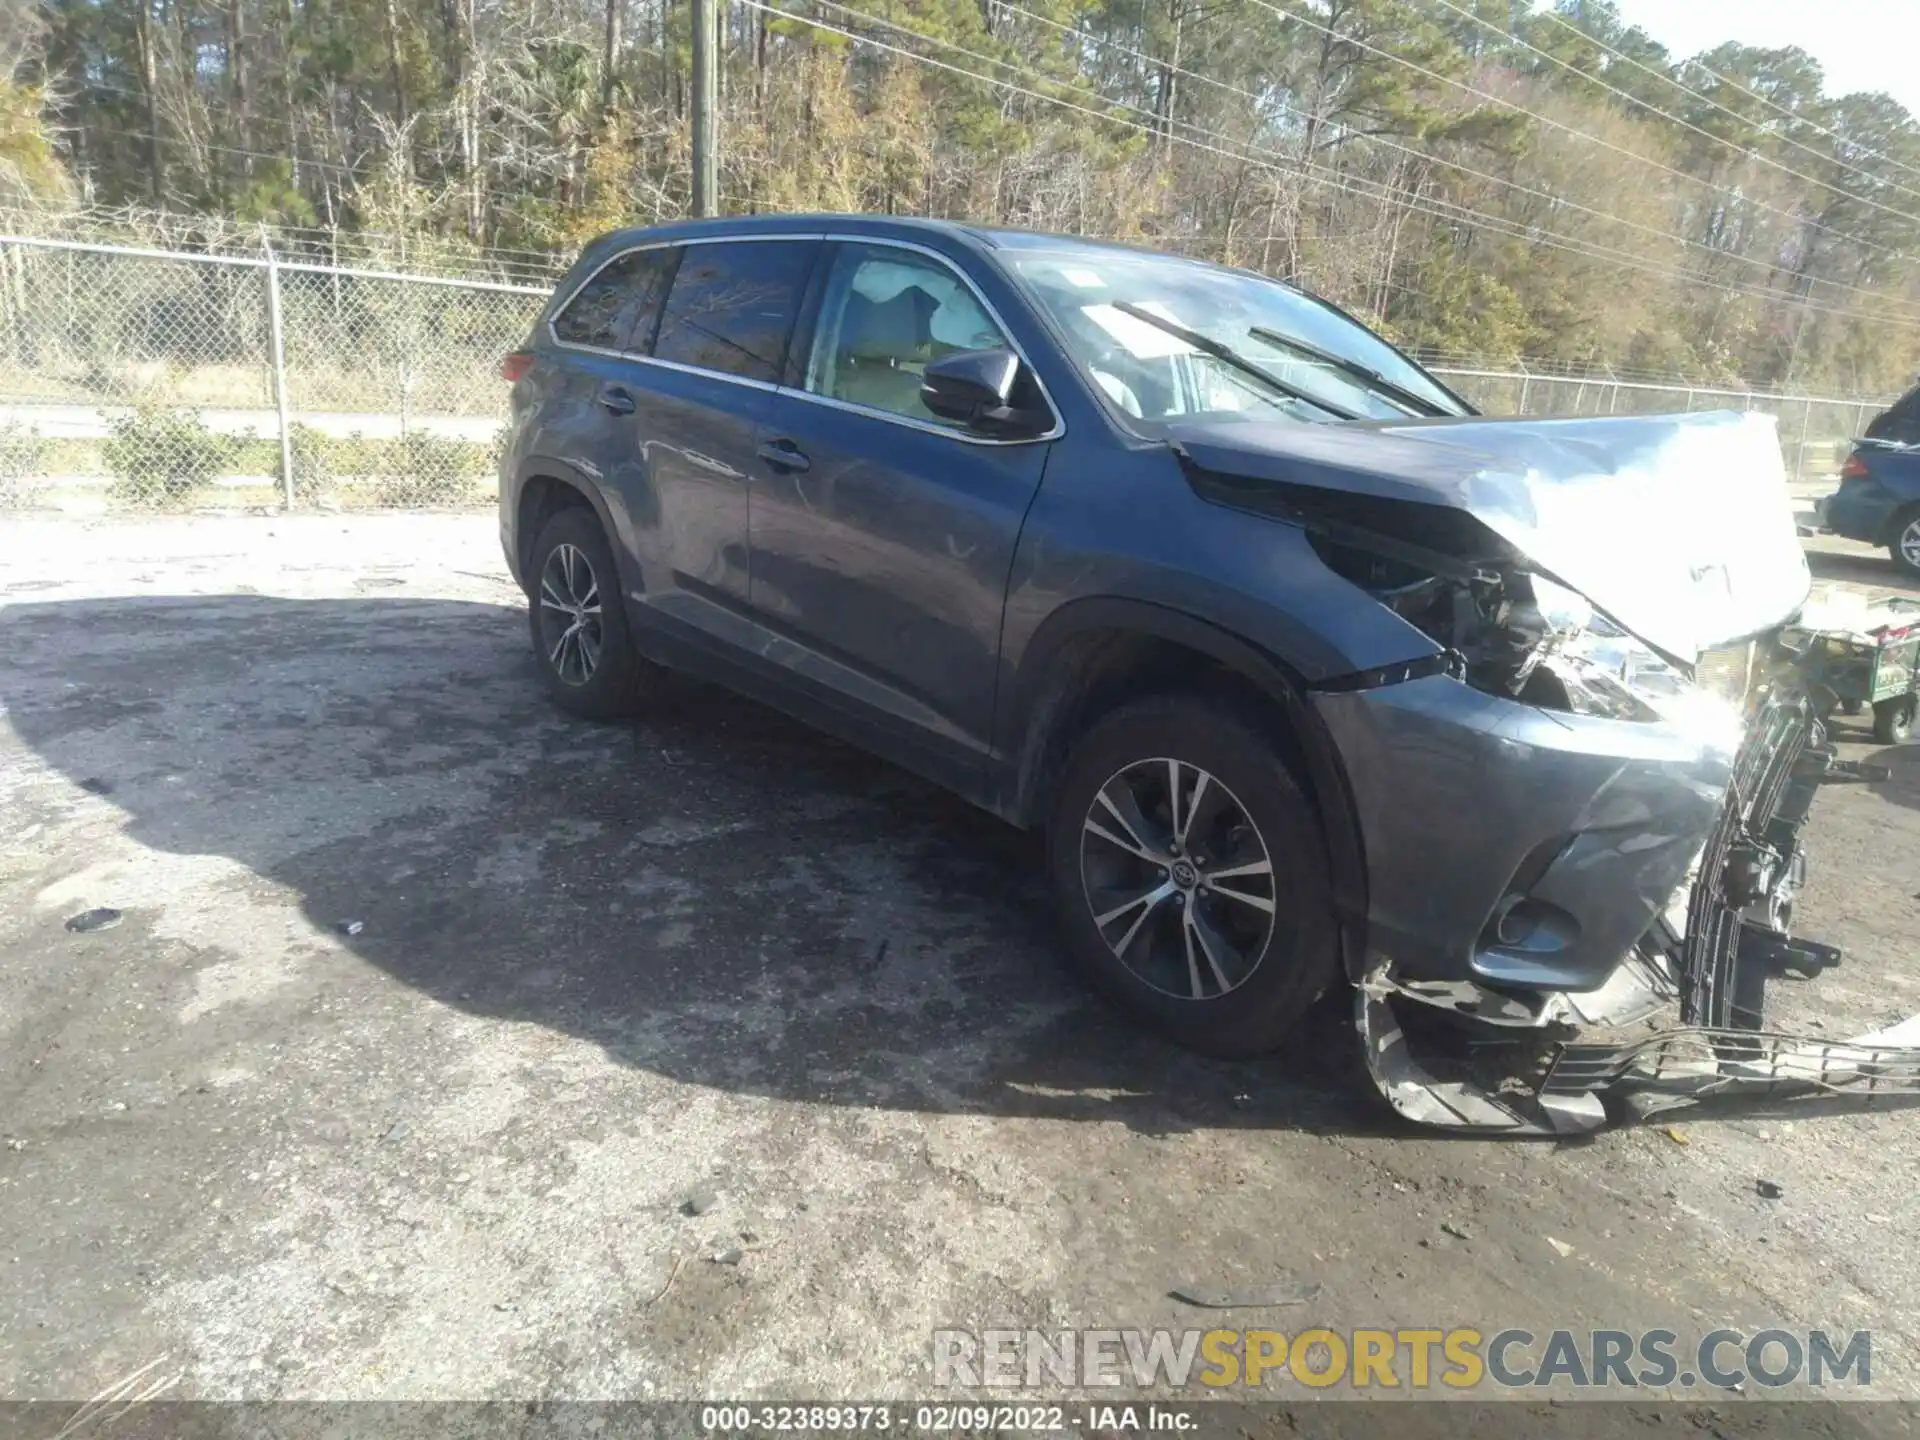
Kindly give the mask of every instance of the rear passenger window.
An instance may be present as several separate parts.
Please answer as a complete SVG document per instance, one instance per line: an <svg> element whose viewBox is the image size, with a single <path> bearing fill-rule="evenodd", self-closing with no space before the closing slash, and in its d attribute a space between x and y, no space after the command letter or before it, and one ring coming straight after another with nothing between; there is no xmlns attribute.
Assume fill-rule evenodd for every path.
<svg viewBox="0 0 1920 1440"><path fill-rule="evenodd" d="M818 248L817 241L743 241L687 245L664 307L652 353L656 358L772 383L777 380L794 319Z"/></svg>
<svg viewBox="0 0 1920 1440"><path fill-rule="evenodd" d="M611 350L624 349L638 317L657 308L660 287L670 268L672 250L670 246L630 252L605 265L584 284L552 323L556 336L563 342Z"/></svg>

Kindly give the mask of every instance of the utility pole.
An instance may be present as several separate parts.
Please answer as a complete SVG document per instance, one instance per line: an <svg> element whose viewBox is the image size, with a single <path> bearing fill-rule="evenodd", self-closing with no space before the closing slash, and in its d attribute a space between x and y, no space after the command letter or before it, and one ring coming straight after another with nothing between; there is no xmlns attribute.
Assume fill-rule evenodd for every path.
<svg viewBox="0 0 1920 1440"><path fill-rule="evenodd" d="M693 73L692 78L692 131L693 201L695 216L708 217L718 214L717 175L716 111L718 90L716 0L691 0Z"/></svg>

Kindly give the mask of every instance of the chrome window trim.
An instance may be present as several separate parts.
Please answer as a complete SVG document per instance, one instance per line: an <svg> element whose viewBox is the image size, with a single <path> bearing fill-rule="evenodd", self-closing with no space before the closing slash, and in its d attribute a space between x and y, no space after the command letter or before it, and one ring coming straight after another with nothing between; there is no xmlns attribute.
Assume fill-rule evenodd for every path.
<svg viewBox="0 0 1920 1440"><path fill-rule="evenodd" d="M631 354L623 354L622 358L640 364L707 378L724 380L744 387L767 392L778 392L783 388L776 383L764 381L753 377L709 369L687 363Z"/></svg>
<svg viewBox="0 0 1920 1440"><path fill-rule="evenodd" d="M780 232L751 234L720 234L648 241L626 247L607 257L569 291L565 301L554 306L545 324L551 343L558 349L598 355L724 381L754 389L791 395L817 404L974 445L1005 446L1048 443L1066 435L1065 418L1042 377L996 307L961 266L950 257L924 244L895 238L838 232ZM1035 381L1054 423L1043 435L1014 438L982 436L873 407L811 392L803 386L786 386L749 377L634 353L562 340L552 323L605 268L630 255L647 250L704 244L762 241L795 241L854 244L894 248L920 254L949 269L971 293Z"/></svg>

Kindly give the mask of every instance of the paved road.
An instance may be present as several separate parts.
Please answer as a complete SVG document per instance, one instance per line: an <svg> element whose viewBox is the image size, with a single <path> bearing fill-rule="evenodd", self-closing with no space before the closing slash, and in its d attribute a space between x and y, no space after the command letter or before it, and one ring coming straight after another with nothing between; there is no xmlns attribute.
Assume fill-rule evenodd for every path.
<svg viewBox="0 0 1920 1440"><path fill-rule="evenodd" d="M143 1367L197 1397L544 1397L925 1394L933 1326L1184 1326L1216 1320L1168 1297L1176 1285L1321 1284L1310 1307L1227 1316L1229 1323L1350 1326L1871 1327L1879 1392L1915 1395L1920 1325L1916 1113L1696 1118L1564 1146L1434 1138L1388 1124L1358 1078L1343 1013L1329 1007L1290 1053L1254 1065L1213 1064L1147 1040L1082 996L1049 943L1034 844L914 780L740 700L687 689L632 727L570 723L542 704L487 516L9 524L0 545L0 1396L82 1398ZM1911 938L1920 928L1920 751L1903 753L1892 782L1824 794L1803 929L1850 948L1844 968L1788 997L1789 1011L1838 1035L1920 1009ZM1888 567L1853 547L1825 545L1821 570L1878 584ZM126 912L118 929L73 936L61 921L102 904ZM1886 1433L1875 1413L1848 1409L1830 1433Z"/></svg>

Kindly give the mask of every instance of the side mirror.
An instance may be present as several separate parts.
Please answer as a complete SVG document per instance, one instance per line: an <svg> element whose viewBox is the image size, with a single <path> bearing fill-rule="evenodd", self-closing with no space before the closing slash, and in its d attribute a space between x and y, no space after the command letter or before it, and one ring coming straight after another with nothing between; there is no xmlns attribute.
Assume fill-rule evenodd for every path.
<svg viewBox="0 0 1920 1440"><path fill-rule="evenodd" d="M1047 429L1048 417L1042 412L1013 405L1011 401L1022 363L1009 349L955 351L925 365L920 398L931 413L977 430L1008 438L1037 435Z"/></svg>

